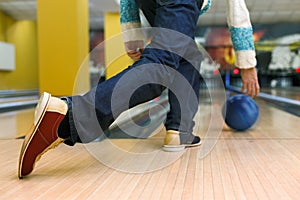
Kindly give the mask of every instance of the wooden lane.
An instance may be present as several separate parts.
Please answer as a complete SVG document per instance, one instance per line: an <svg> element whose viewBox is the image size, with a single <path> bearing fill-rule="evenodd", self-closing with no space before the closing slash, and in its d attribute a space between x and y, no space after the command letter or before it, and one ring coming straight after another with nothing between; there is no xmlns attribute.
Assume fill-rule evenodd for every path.
<svg viewBox="0 0 300 200"><path fill-rule="evenodd" d="M0 113L0 139L12 139L17 137L24 136L29 129L33 122L34 113L34 109L23 109L23 110Z"/></svg>
<svg viewBox="0 0 300 200"><path fill-rule="evenodd" d="M228 128L224 128L216 144L208 154L203 159L201 155L202 147L188 149L170 164L160 169L145 173L122 172L116 167L120 161L121 167L138 167L147 169L148 166L156 166L167 158L165 154L159 152L164 134L163 129L157 134L146 140L121 139L115 139L111 141L118 149L128 152L130 156L121 158L113 151L107 149L105 142L86 145L77 144L74 148L62 145L43 156L37 164L33 174L22 180L17 180L17 167L18 155L22 141L12 139L0 140L0 199L119 199L265 199L298 199L300 188L300 153L299 149L300 143L300 118L273 107L261 100L257 99L260 110L260 117L254 127L243 133L233 131ZM200 104L202 113L197 114L196 125L197 134L202 136L203 140L212 140L217 138L210 137L207 132L210 121L210 104ZM103 164L93 157L93 150L106 152L107 163ZM150 158L144 157L142 161L138 162L131 156L156 151L156 155Z"/></svg>
<svg viewBox="0 0 300 200"><path fill-rule="evenodd" d="M262 92L276 96L278 96L300 101L300 87L294 87L290 88L262 88L261 90Z"/></svg>

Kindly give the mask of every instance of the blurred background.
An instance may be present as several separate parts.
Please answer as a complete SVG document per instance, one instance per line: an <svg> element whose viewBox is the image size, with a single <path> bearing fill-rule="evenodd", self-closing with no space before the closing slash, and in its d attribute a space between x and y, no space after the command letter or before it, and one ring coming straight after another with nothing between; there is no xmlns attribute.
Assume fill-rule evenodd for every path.
<svg viewBox="0 0 300 200"><path fill-rule="evenodd" d="M125 53L122 41L119 20L119 0L113 0L0 0L0 108L2 112L35 105L37 98L42 91L47 91L57 96L69 95L83 93L98 83L112 76L132 63ZM300 102L300 0L245 0L252 20L257 58L257 68L262 91L268 94L288 98ZM211 9L205 14L199 18L196 41L200 48L204 48L212 59L202 63L202 76L206 76L206 82L203 87L214 85L214 76L221 76L226 86L241 87L240 72L234 65L235 55L226 22L226 5L224 0L213 0ZM143 26L147 26L147 22L141 14Z"/></svg>

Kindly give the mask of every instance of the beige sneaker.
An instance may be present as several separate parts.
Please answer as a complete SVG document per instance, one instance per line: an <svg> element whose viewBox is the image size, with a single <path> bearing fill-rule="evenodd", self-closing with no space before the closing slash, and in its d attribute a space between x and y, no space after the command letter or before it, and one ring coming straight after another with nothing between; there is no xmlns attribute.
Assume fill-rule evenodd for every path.
<svg viewBox="0 0 300 200"><path fill-rule="evenodd" d="M164 143L163 150L168 151L174 152L175 151L181 151L185 149L187 147L191 147L198 146L201 144L201 140L199 136L196 136L192 134L188 133L181 133L178 131L172 130L168 130L166 133L164 140Z"/></svg>

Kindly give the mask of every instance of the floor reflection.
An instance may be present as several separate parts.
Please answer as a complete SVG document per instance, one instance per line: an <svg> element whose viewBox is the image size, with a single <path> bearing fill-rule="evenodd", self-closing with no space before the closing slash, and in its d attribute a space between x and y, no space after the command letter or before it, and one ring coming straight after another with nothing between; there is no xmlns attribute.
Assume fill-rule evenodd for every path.
<svg viewBox="0 0 300 200"><path fill-rule="evenodd" d="M29 129L32 124L34 116L34 109L23 109L25 110L21 110L10 112L0 113L0 139L9 139L24 136Z"/></svg>

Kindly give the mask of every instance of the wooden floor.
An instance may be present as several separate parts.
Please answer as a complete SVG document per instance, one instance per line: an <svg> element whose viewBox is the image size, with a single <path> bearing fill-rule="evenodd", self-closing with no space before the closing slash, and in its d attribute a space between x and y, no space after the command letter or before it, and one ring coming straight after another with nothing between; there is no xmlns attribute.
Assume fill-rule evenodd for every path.
<svg viewBox="0 0 300 200"><path fill-rule="evenodd" d="M300 101L300 88L298 87L292 87L288 88L262 88L262 90L261 91L265 93L281 97L285 97L293 100L297 100Z"/></svg>
<svg viewBox="0 0 300 200"><path fill-rule="evenodd" d="M260 108L260 118L256 125L251 129L244 133L235 132L225 127L221 133L210 135L207 130L211 114L206 111L211 109L208 105L201 105L202 114L198 116L196 131L206 143L200 147L188 149L180 153L167 153L160 150L163 140L163 128L159 133L148 139L144 140L122 139L106 140L102 142L85 145L79 144L73 147L62 145L43 156L30 176L21 180L17 179L17 165L22 139L0 139L0 199L119 199L144 199L189 199L239 199L299 199L300 195L300 118L270 106L266 103L258 100ZM211 144L211 149L207 152L207 144Z"/></svg>

